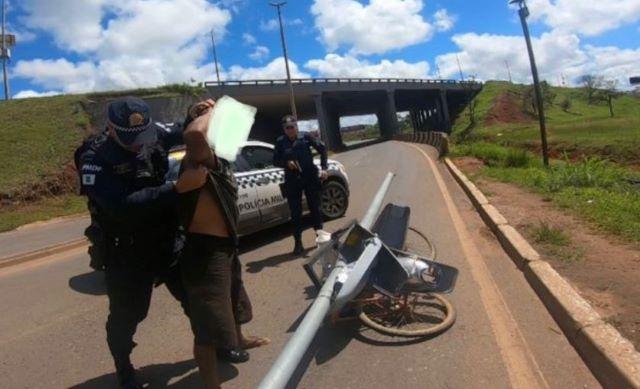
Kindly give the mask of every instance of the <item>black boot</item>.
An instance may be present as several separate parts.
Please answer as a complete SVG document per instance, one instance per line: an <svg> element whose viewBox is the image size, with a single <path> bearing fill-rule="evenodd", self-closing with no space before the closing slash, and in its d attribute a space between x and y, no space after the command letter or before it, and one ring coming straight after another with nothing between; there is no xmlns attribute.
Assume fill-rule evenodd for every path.
<svg viewBox="0 0 640 389"><path fill-rule="evenodd" d="M294 249L292 253L293 255L298 256L302 255L304 251L304 247L301 240L300 239L296 239Z"/></svg>
<svg viewBox="0 0 640 389"><path fill-rule="evenodd" d="M227 362L236 364L239 363L243 363L248 361L250 357L248 352L244 349L237 347L239 348L227 349L222 348L216 350L217 357L221 360Z"/></svg>
<svg viewBox="0 0 640 389"><path fill-rule="evenodd" d="M128 357L120 360L116 362L116 372L120 388L125 389L142 389L143 385L139 383L136 377L135 370Z"/></svg>

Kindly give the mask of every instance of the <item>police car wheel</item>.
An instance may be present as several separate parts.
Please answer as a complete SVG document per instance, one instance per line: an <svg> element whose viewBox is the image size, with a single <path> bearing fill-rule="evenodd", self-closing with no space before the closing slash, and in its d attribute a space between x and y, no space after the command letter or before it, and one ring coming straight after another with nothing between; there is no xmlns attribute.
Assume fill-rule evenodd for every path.
<svg viewBox="0 0 640 389"><path fill-rule="evenodd" d="M324 183L321 194L321 212L325 219L333 219L341 217L345 214L348 207L348 194L346 188L340 183L336 181L328 181Z"/></svg>

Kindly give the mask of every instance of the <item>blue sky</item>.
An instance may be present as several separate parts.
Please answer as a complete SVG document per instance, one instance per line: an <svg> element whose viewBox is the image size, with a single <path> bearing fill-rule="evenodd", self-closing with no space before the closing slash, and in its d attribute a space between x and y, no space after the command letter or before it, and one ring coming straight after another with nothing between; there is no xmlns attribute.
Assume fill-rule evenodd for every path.
<svg viewBox="0 0 640 389"><path fill-rule="evenodd" d="M19 97L160 85L166 83L211 80L215 75L208 32L212 27L216 31L220 66L224 79L284 78L284 67L275 10L262 0L229 0L217 1L195 0L57 0L9 0L9 31L18 34L18 46L14 48L10 71L12 94ZM522 32L516 13L505 1L335 0L294 1L284 7L287 38L294 75L301 77L433 77L458 78L457 57L461 62L466 77L471 75L483 80L507 78L505 61L509 61L514 81L529 82L529 72ZM618 81L623 89L630 73L640 72L640 1L595 2L579 0L530 0L532 33L543 77L555 84L573 81L582 74L599 74Z"/></svg>

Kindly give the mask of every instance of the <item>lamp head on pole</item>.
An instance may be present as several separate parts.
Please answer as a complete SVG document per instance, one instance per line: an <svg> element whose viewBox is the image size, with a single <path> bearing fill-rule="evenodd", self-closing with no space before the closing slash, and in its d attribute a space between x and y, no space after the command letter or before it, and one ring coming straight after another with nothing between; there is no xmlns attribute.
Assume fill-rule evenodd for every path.
<svg viewBox="0 0 640 389"><path fill-rule="evenodd" d="M510 0L509 2L510 6L512 4L517 4L519 7L519 12L521 17L526 18L530 15L530 13L525 0Z"/></svg>

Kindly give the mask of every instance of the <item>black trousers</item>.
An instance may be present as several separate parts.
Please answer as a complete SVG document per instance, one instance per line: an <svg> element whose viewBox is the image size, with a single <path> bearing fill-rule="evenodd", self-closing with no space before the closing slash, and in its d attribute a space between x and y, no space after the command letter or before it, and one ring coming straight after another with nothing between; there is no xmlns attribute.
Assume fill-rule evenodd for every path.
<svg viewBox="0 0 640 389"><path fill-rule="evenodd" d="M293 226L293 234L296 241L301 240L303 228L302 221L302 194L304 193L306 198L314 229L318 230L323 228L323 223L320 208L321 204L320 200L321 184L318 179L291 178L293 179L287 179L285 183L288 203L290 209Z"/></svg>
<svg viewBox="0 0 640 389"><path fill-rule="evenodd" d="M152 292L156 278L155 272L145 268L125 263L109 265L105 271L105 277L109 302L109 313L106 324L107 342L115 363L117 375L121 383L133 374L133 369L130 362L130 355L136 344L133 340L138 324L146 318L149 309ZM176 266L164 275L163 280L170 293L180 302L184 311L188 316L186 293L181 283L179 270Z"/></svg>

